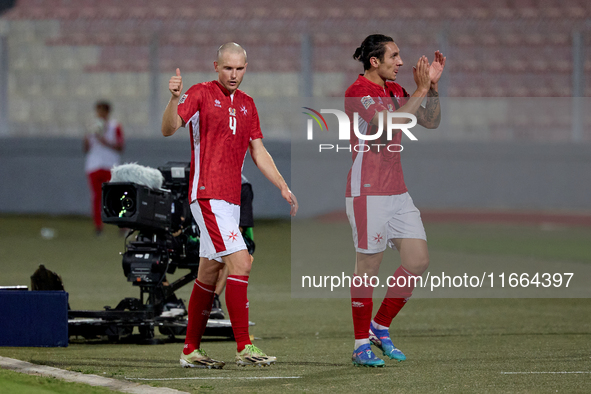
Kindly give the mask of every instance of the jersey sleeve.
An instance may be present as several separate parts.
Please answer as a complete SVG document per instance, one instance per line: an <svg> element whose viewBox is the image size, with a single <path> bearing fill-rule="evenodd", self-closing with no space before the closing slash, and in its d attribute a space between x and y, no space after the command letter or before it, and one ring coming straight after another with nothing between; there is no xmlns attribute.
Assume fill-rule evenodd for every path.
<svg viewBox="0 0 591 394"><path fill-rule="evenodd" d="M204 91L203 87L199 85L193 85L185 94L181 96L177 109L177 113L183 120L185 124L201 109L201 105Z"/></svg>
<svg viewBox="0 0 591 394"><path fill-rule="evenodd" d="M260 125L260 122L257 109L253 101L252 104L251 122L250 141L263 138L263 136Z"/></svg>
<svg viewBox="0 0 591 394"><path fill-rule="evenodd" d="M372 97L369 91L364 89L361 87L357 87L347 91L347 94L345 100L345 104L347 112L356 112L369 124L377 112L387 111L386 106L376 97Z"/></svg>

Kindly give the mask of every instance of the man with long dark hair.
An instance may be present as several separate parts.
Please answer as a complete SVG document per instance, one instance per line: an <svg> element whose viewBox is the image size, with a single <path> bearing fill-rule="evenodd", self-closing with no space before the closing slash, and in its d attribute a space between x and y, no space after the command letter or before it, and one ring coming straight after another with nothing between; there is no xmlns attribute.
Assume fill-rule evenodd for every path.
<svg viewBox="0 0 591 394"><path fill-rule="evenodd" d="M376 346L390 359L405 360L406 356L392 344L389 333L389 328L393 319L411 296L414 286L411 277L421 275L430 264L425 233L418 209L414 205L405 185L400 160L401 134L399 129L390 141L382 139L368 148L353 150L353 164L347 178L346 204L347 214L352 227L356 254L355 275L361 277L377 276L384 252L388 246L399 250L402 265L392 275L386 295L375 317L371 320L373 304L373 286L360 280L361 286L351 286L352 311L355 335L355 344L352 359L354 365L378 367L386 364L372 352L370 342ZM438 93L438 83L445 65L445 58L438 50L431 65L425 56L421 57L413 68L413 75L417 87L412 95L394 81L403 63L399 49L392 38L381 34L375 34L367 37L355 51L354 58L364 64L364 72L347 90L345 96L345 111L353 123L354 113L358 113L358 124L354 125L362 135L369 136L375 134L378 127L385 127L391 113L402 112L416 115L418 124L428 128L438 128L441 114ZM351 146L368 145L353 132L351 138ZM409 119L402 117L392 119L395 124L406 124ZM427 98L425 107L420 105Z"/></svg>

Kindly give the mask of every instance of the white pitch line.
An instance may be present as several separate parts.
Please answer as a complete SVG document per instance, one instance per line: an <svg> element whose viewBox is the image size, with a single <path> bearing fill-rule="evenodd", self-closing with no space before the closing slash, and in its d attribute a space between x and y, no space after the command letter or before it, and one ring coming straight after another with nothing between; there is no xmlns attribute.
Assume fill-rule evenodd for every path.
<svg viewBox="0 0 591 394"><path fill-rule="evenodd" d="M186 380L224 380L241 379L245 379L249 380L251 379L255 380L262 379L294 379L301 378L301 376L271 376L269 377L196 377L174 378L131 378L125 377L126 380L149 381L163 381Z"/></svg>
<svg viewBox="0 0 591 394"><path fill-rule="evenodd" d="M530 372L501 372L501 374L590 374L591 372L591 371L562 371L558 372L542 371L536 372L538 371L532 371Z"/></svg>

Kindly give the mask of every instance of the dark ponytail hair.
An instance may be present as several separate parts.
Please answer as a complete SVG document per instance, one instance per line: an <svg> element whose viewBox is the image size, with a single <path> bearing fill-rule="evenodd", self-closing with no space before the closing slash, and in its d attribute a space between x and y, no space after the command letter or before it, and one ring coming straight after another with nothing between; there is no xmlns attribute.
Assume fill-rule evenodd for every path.
<svg viewBox="0 0 591 394"><path fill-rule="evenodd" d="M390 42L394 41L392 37L387 36L380 34L374 34L365 38L360 47L356 48L353 58L363 63L364 69L365 71L371 68L370 58L375 57L382 61L384 60L385 48L384 44Z"/></svg>

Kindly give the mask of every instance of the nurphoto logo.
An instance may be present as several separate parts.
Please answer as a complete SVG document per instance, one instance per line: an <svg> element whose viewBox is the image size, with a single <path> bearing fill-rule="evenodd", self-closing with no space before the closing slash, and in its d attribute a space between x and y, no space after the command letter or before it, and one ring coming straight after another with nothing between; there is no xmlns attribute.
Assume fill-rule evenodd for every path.
<svg viewBox="0 0 591 394"><path fill-rule="evenodd" d="M351 148L357 152L366 152L373 148L377 148L378 153L382 146L391 152L401 152L403 148L401 144L363 143L366 141L374 141L380 139L385 130L387 139L391 142L395 130L399 130L405 134L410 140L414 141L419 140L408 130L417 125L417 120L416 116L410 113L402 112L388 112L386 122L386 126L384 127L384 118L380 116L377 131L373 134L365 134L359 130L359 113L353 112L353 123L345 112L334 109L321 109L318 111L308 107L302 107L311 112L302 112L311 117L307 121L307 140L313 140L314 128L314 120L322 130L329 131L327 123L322 114L332 114L336 116L338 121L338 139L349 141L351 136L351 124L353 124L353 131L360 143L354 146L341 146L333 144L319 144L319 152L326 150L345 150L351 152ZM408 119L408 122L398 123L402 119Z"/></svg>

